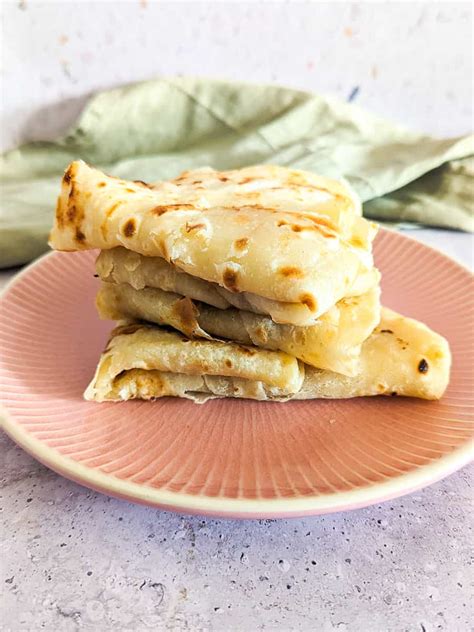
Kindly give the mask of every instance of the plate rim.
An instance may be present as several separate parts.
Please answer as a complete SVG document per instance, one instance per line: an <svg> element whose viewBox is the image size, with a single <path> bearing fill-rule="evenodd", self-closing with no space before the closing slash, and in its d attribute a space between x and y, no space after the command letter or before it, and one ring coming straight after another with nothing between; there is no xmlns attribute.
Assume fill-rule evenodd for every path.
<svg viewBox="0 0 474 632"><path fill-rule="evenodd" d="M156 488L146 485L123 480L94 468L88 467L57 451L32 435L15 421L2 405L0 411L2 428L13 441L39 462L66 478L95 491L134 502L167 510L219 517L240 518L287 518L354 510L397 498L433 484L469 464L474 459L474 443L472 439L450 453L432 462L383 482L379 482L348 491L304 496L297 498L263 499L213 497L200 494L190 494Z"/></svg>
<svg viewBox="0 0 474 632"><path fill-rule="evenodd" d="M172 491L124 480L76 461L31 435L23 426L19 425L4 406L0 403L0 426L12 440L34 458L50 469L74 482L104 494L153 507L185 513L227 518L254 519L298 517L353 510L397 498L433 484L469 464L474 458L474 439L470 439L450 453L417 468L384 481L356 488L349 491L307 495L295 498L226 498ZM467 266L433 247L401 232L381 227L380 232L388 232L432 251L438 256L448 260L474 276ZM23 268L7 283L0 296L0 303L17 282L48 257L58 256L55 250L44 254Z"/></svg>

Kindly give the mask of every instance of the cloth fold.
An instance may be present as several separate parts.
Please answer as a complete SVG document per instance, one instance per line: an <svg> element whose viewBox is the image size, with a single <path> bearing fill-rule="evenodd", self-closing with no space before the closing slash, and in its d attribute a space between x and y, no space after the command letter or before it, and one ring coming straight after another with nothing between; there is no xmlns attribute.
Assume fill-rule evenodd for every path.
<svg viewBox="0 0 474 632"><path fill-rule="evenodd" d="M175 78L154 80L105 91L92 98L69 133L55 142L34 142L5 153L0 159L0 268L25 263L47 249L47 235L53 220L58 181L69 162L80 158L118 177L154 181L174 177L184 170L205 166L228 169L261 163L289 166L348 181L364 201L364 216L393 223L399 221L473 231L474 136L440 140L402 128L357 107L332 98L276 86L267 86L194 78Z"/></svg>

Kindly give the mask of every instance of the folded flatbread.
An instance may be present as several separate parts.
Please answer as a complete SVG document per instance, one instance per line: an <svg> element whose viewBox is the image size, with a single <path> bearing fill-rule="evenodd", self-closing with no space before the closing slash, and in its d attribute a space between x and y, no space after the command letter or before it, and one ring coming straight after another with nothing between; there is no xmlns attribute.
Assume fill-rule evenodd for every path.
<svg viewBox="0 0 474 632"><path fill-rule="evenodd" d="M268 315L276 323L289 323L303 326L307 321L308 311L306 305L285 303L268 299L249 293L234 293L214 283L208 282L188 274L159 257L147 257L121 247L101 251L96 262L96 270L102 280L117 283L126 283L139 290L148 287L155 288L176 293L208 304L221 309L225 309L232 306L242 310ZM365 274L358 277L348 296L357 296L377 288L380 280L380 274L376 268L371 268ZM320 319L312 319L316 324Z"/></svg>
<svg viewBox="0 0 474 632"><path fill-rule="evenodd" d="M362 218L353 194L342 184L279 168L261 167L249 175L234 171L232 185L215 194L215 182L226 182L226 172L205 171L189 172L174 181L152 185L113 178L79 161L71 163L64 176L49 245L58 250L109 249L121 246L147 257L159 257L191 276L222 286L235 296L243 292L245 301L253 302L255 310L270 314L275 321L298 325L310 325L341 299L366 292L375 285L371 245L376 227ZM273 177L272 172L288 174L286 182L282 176Z"/></svg>
<svg viewBox="0 0 474 632"><path fill-rule="evenodd" d="M179 186L179 198L183 201L199 205L203 208L228 205L230 198L237 206L256 205L267 208L298 213L315 213L328 217L345 238L369 249L374 235L375 224L361 220L362 212L362 205L358 197L346 181L339 181L320 176L310 172L271 165L257 165L238 169L219 172L208 167L184 172L177 178L171 181L172 185ZM163 188L172 188L166 183L157 183Z"/></svg>
<svg viewBox="0 0 474 632"><path fill-rule="evenodd" d="M317 320L316 324L306 327L276 324L269 317L231 308L224 310L194 301L179 294L148 287L138 290L127 283L115 283L105 282L100 288L96 302L100 318L118 321L136 319L173 327L189 337L229 339L245 345L254 345L266 349L283 351L313 366L355 376L359 368L359 356L362 344L380 321L379 287L360 296L343 299Z"/></svg>
<svg viewBox="0 0 474 632"><path fill-rule="evenodd" d="M202 375L235 378L248 382L264 383L271 393L274 389L279 395L295 393L300 389L304 378L304 367L297 359L282 352L269 351L240 345L236 343L211 340L190 340L177 332L138 323L132 323L117 328L113 333L107 349L102 357L93 383L86 393L86 399L109 399L104 392L113 384L117 377L122 377L135 369L165 373L181 372L189 376L198 376ZM123 384L119 381L122 388L130 381L126 379ZM119 398L128 399L122 396L119 391Z"/></svg>
<svg viewBox="0 0 474 632"><path fill-rule="evenodd" d="M382 322L362 346L360 374L350 377L307 366L285 353L212 340L191 340L176 332L172 332L156 326L134 323L115 329L101 358L95 375L85 394L85 399L97 401L121 401L135 398L150 399L166 396L186 397L200 402L217 397L231 397L283 401L290 399L341 398L376 395L401 395L432 399L440 399L449 381L450 353L447 341L418 321L401 316L387 309L382 309Z"/></svg>

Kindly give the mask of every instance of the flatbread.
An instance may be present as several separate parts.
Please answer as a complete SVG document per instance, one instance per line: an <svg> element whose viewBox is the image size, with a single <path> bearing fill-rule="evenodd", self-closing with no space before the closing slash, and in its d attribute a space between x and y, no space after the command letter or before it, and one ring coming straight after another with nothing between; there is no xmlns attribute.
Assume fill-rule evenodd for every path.
<svg viewBox="0 0 474 632"><path fill-rule="evenodd" d="M234 293L214 283L208 282L188 274L161 258L144 256L121 247L108 250L101 250L96 262L96 270L102 280L117 283L126 283L138 290L149 287L177 293L222 309L232 306L242 310L269 315L274 322L282 324L288 323L300 326L308 325L308 308L300 303L287 303L276 301L245 292ZM358 296L377 287L380 280L380 274L376 268L371 268L358 277L348 296ZM311 318L311 322L317 323L319 318Z"/></svg>
<svg viewBox="0 0 474 632"><path fill-rule="evenodd" d="M363 341L369 336L380 320L380 290L376 288L361 296L344 299L322 316L315 325L304 327L276 324L268 317L231 308L224 310L191 300L173 292L167 292L154 288L145 288L138 290L126 283L102 283L96 301L100 318L114 320L136 319L173 327L191 338L198 337L208 338L217 337L272 350L280 350L294 356L310 365L354 376L359 371L358 359Z"/></svg>
<svg viewBox="0 0 474 632"><path fill-rule="evenodd" d="M99 401L107 398L101 396L104 387L108 385L110 376L116 377L133 369L154 370L167 373L183 373L194 376L207 375L233 378L236 377L254 382L264 382L270 389L277 388L279 393L293 393L300 389L304 376L304 367L295 358L283 352L271 351L240 345L236 343L211 340L191 340L175 331L169 331L159 327L131 323L115 329L101 360L93 382L86 393L86 399L95 399Z"/></svg>
<svg viewBox="0 0 474 632"><path fill-rule="evenodd" d="M96 261L96 271L102 280L119 284L125 283L138 290L148 287L176 293L221 309L226 309L232 304L219 293L219 286L183 272L160 257L146 257L122 247L101 251Z"/></svg>
<svg viewBox="0 0 474 632"><path fill-rule="evenodd" d="M254 203L244 206L229 192L227 205L209 206L205 198L207 190L204 172L198 179L204 203L184 202L179 180L151 186L110 177L78 160L71 164L64 175L53 229L50 236L50 245L56 250L108 249L121 246L143 255L163 258L188 274L216 284L234 293L245 292L270 300L300 305L307 318L288 322L295 324L310 324L343 298L354 293L354 285L363 293L374 284L370 274L374 266L370 246L376 230L368 222L366 243L357 236L349 237L329 215L329 210L290 211ZM346 199L332 195L329 188L330 206L346 205ZM248 176L239 182L243 186L259 180ZM367 222L352 211L359 222ZM360 288L361 279L366 279L365 286Z"/></svg>
<svg viewBox="0 0 474 632"><path fill-rule="evenodd" d="M135 324L115 330L107 348L101 358L95 375L85 394L85 399L97 401L121 401L135 398L150 399L171 395L188 398L198 402L217 397L241 397L253 399L284 401L289 399L346 398L377 395L408 396L435 400L442 396L448 384L451 358L447 341L418 321L402 316L383 308L381 324L362 346L361 359L361 371L355 378L302 365L286 354L253 348L252 365L248 364L246 356L235 343L221 343L214 341L190 341L179 335L151 325ZM233 366L223 374L219 373L225 365L227 359ZM221 346L214 356L215 345ZM260 361L261 353L267 355Z"/></svg>
<svg viewBox="0 0 474 632"><path fill-rule="evenodd" d="M315 213L328 217L346 239L351 240L366 248L370 248L370 244L376 231L376 225L362 220L362 205L357 195L346 181L340 181L320 176L310 172L271 165L258 165L220 172L208 167L185 172L170 182L180 187L180 197L183 201L197 204L203 207L226 206L231 198L236 206L254 205L298 213ZM166 183L160 183L161 186L166 187Z"/></svg>
<svg viewBox="0 0 474 632"><path fill-rule="evenodd" d="M363 345L360 360L360 371L355 377L350 377L307 367L303 386L296 396L297 399L310 399L314 397L335 398L343 398L379 395L416 397L426 399L438 399L442 397L449 383L451 356L448 341L417 320L402 316L386 308L382 308L382 316L380 324Z"/></svg>

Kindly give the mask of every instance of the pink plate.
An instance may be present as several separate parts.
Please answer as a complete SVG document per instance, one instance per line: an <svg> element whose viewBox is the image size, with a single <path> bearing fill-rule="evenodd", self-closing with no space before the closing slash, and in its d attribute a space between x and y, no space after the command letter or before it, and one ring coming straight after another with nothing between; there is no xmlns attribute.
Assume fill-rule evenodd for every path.
<svg viewBox="0 0 474 632"><path fill-rule="evenodd" d="M434 250L400 234L383 230L375 242L376 260L383 274L383 298L385 305L422 320L449 339L454 357L451 385L441 402L386 398L293 402L281 404L233 400L216 400L200 406L186 400L168 398L151 402L100 404L84 402L81 396L93 373L111 325L98 320L93 299L99 282L93 277L94 252L48 254L19 274L3 296L0 307L0 400L3 405L3 428L17 443L48 467L79 483L111 495L167 509L226 517L289 517L353 509L405 494L442 478L467 463L472 458L474 337L473 310L473 278L466 269Z"/></svg>

